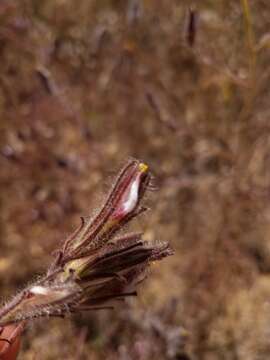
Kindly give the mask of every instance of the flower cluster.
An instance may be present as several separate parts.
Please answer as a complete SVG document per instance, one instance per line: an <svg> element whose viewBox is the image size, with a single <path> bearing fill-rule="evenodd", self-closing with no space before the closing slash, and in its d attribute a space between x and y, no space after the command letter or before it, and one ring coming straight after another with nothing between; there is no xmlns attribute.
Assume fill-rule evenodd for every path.
<svg viewBox="0 0 270 360"><path fill-rule="evenodd" d="M148 166L136 160L130 160L120 172L102 208L93 219L81 218L81 222L77 229L70 235L61 248L56 253L54 260L45 276L21 292L10 302L5 305L0 311L0 326L25 321L44 316L64 316L69 313L113 307L116 300L121 300L128 296L136 295L136 285L145 278L147 268L152 261L159 260L173 253L168 243L152 243L144 241L141 233L133 233L119 236L119 231L132 219L146 210L141 204L144 193L148 189L151 177Z"/></svg>

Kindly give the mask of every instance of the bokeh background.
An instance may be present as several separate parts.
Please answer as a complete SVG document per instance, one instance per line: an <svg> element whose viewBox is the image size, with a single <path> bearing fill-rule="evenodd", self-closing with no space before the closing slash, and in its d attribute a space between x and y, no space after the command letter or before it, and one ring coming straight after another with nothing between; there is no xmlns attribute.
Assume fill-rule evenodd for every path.
<svg viewBox="0 0 270 360"><path fill-rule="evenodd" d="M140 288L139 297L116 310L82 315L63 320L43 319L30 326L25 335L20 359L70 359L147 360L151 359L206 360L265 360L270 358L270 117L270 4L268 0L207 0L203 1L167 0L1 0L0 5L0 291L3 300L30 282L45 270L57 245L79 223L79 216L89 214L99 206L117 171L129 157L137 157L150 165L158 190L149 194L146 202L153 210L135 222L134 227L144 231L146 239L168 240L175 249L175 255L153 266L151 276Z"/></svg>

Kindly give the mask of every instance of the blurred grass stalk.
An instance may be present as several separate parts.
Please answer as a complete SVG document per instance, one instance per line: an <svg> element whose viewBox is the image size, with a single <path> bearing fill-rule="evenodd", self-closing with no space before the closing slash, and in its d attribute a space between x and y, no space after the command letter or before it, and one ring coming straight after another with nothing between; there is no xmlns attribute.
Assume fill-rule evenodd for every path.
<svg viewBox="0 0 270 360"><path fill-rule="evenodd" d="M250 155L250 153L244 161L242 154L244 152L241 150L245 145L247 140L245 133L246 126L248 126L249 120L252 114L253 105L259 89L259 83L257 73L257 56L255 42L255 36L252 21L251 13L249 4L248 0L241 0L241 5L243 14L244 22L244 27L246 39L246 44L249 55L248 58L248 65L249 69L247 79L247 87L243 94L243 105L238 117L239 125L237 129L238 135L238 141L236 153L241 155L237 155L239 164L239 170L241 174L243 168L242 164L246 163L247 159Z"/></svg>
<svg viewBox="0 0 270 360"><path fill-rule="evenodd" d="M241 4L243 13L245 28L247 45L250 55L249 59L250 73L254 75L257 61L255 45L255 38L253 29L251 16L249 3L248 0L241 0Z"/></svg>

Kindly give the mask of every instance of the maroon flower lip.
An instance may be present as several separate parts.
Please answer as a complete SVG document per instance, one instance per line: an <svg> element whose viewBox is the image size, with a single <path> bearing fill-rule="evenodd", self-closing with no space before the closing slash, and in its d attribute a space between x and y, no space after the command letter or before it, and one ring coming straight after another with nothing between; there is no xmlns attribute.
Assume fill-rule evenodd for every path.
<svg viewBox="0 0 270 360"><path fill-rule="evenodd" d="M123 185L124 190L120 200L118 206L114 211L112 215L112 218L119 221L129 214L134 211L142 195L143 185L148 177L148 166L142 163L140 163L135 165L137 166L133 170L130 175L126 180L126 186Z"/></svg>
<svg viewBox="0 0 270 360"><path fill-rule="evenodd" d="M67 239L62 247L57 252L56 256L47 273L43 278L26 288L0 310L0 325L4 325L45 316L64 316L68 313L109 308L113 307L116 300L136 295L136 286L145 278L147 269L152 261L156 261L173 254L173 251L167 242L160 243L144 241L141 233L132 233L116 237L118 232L131 220L146 210L141 204L144 195L148 188L151 177L148 166L137 160L129 160L120 172L104 204L98 213L93 219L81 218L81 224Z"/></svg>

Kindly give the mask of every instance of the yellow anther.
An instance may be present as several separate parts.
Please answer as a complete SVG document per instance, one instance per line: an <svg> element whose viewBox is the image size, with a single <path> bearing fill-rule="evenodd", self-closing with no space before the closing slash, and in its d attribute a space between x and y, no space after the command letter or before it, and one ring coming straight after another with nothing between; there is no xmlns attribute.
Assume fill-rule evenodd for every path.
<svg viewBox="0 0 270 360"><path fill-rule="evenodd" d="M140 163L139 165L139 169L142 173L147 171L148 169L148 165L144 164L145 163Z"/></svg>

